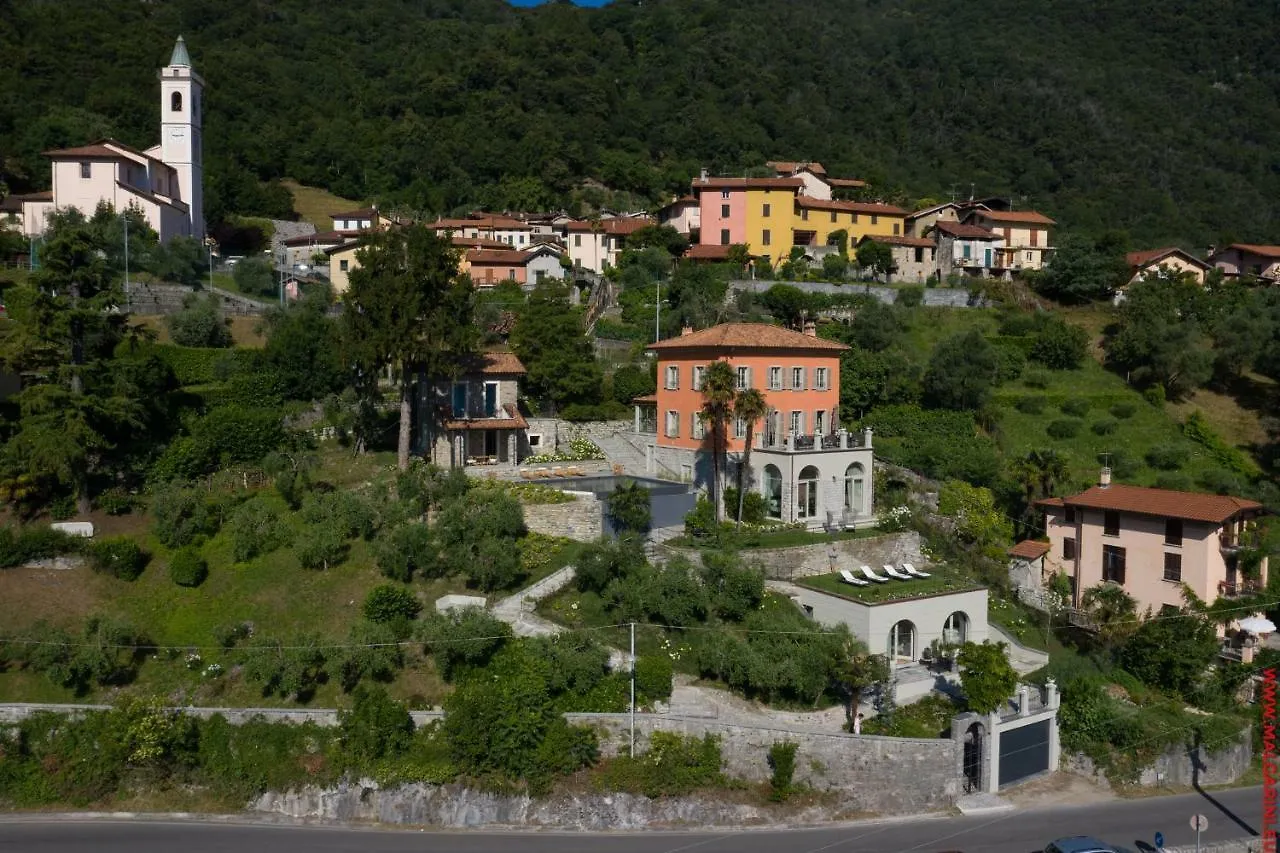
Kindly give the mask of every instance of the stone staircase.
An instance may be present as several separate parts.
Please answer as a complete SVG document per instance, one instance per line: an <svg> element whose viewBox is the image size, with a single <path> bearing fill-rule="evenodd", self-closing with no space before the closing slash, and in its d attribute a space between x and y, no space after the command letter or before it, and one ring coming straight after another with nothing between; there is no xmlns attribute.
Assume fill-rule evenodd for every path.
<svg viewBox="0 0 1280 853"><path fill-rule="evenodd" d="M627 474L644 475L646 471L646 457L643 444L633 432L634 426L626 421L590 422L582 425L582 433L599 446L611 464L620 465Z"/></svg>

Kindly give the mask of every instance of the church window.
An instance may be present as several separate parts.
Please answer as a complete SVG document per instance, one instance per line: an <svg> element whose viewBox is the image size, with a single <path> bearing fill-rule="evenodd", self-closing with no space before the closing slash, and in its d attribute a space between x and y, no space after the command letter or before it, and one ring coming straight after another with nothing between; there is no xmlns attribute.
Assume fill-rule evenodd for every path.
<svg viewBox="0 0 1280 853"><path fill-rule="evenodd" d="M173 92L171 95L171 112L182 112L182 94L179 92Z"/></svg>

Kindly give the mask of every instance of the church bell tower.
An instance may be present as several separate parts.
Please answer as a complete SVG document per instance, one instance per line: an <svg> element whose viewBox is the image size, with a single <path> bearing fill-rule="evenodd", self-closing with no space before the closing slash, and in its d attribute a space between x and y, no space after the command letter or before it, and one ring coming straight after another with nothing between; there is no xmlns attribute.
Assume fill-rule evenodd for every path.
<svg viewBox="0 0 1280 853"><path fill-rule="evenodd" d="M194 72L184 39L178 36L169 63L160 71L161 87L161 160L176 170L178 186L177 197L189 207L192 236L197 239L205 238L205 225L203 217L202 104L204 81Z"/></svg>

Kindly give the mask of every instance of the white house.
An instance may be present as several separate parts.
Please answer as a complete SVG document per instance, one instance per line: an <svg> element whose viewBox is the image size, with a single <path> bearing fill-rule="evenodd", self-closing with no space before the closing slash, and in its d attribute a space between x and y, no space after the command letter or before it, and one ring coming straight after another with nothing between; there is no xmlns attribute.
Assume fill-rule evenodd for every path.
<svg viewBox="0 0 1280 853"><path fill-rule="evenodd" d="M680 233L687 236L698 231L700 227L700 205L697 199L690 194L676 199L658 211L658 222L663 225L668 225Z"/></svg>
<svg viewBox="0 0 1280 853"><path fill-rule="evenodd" d="M652 219L637 217L618 217L597 221L571 221L566 226L566 243L570 258L575 265L599 273L604 273L607 267L617 266L622 250L629 235L642 228L655 224Z"/></svg>
<svg viewBox="0 0 1280 853"><path fill-rule="evenodd" d="M485 213L458 219L440 219L428 226L438 230L447 230L458 236L470 239L477 238L493 240L521 250L528 248L533 242L533 237L536 232L535 226L512 217Z"/></svg>
<svg viewBox="0 0 1280 853"><path fill-rule="evenodd" d="M194 72L184 40L178 36L168 65L160 71L161 119L161 142L143 152L109 138L81 146L44 152L52 160L52 188L49 200L37 195L23 202L22 219L24 233L32 237L44 232L50 211L75 208L90 216L103 201L119 212L131 207L139 210L163 242L176 236L205 237L203 214L202 99L204 80Z"/></svg>

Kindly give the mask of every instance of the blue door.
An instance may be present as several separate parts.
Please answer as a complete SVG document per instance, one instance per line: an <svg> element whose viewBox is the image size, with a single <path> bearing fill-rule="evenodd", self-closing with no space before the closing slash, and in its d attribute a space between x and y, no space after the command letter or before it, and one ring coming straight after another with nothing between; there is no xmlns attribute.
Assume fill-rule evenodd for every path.
<svg viewBox="0 0 1280 853"><path fill-rule="evenodd" d="M985 251L985 267L990 268L992 265L992 251L989 247Z"/></svg>
<svg viewBox="0 0 1280 853"><path fill-rule="evenodd" d="M496 413L498 387L496 383L486 383L484 390L484 404L485 408L484 413L486 417L494 417Z"/></svg>
<svg viewBox="0 0 1280 853"><path fill-rule="evenodd" d="M466 385L463 383L455 383L453 387L452 400L453 417L457 418L461 418L466 416Z"/></svg>

